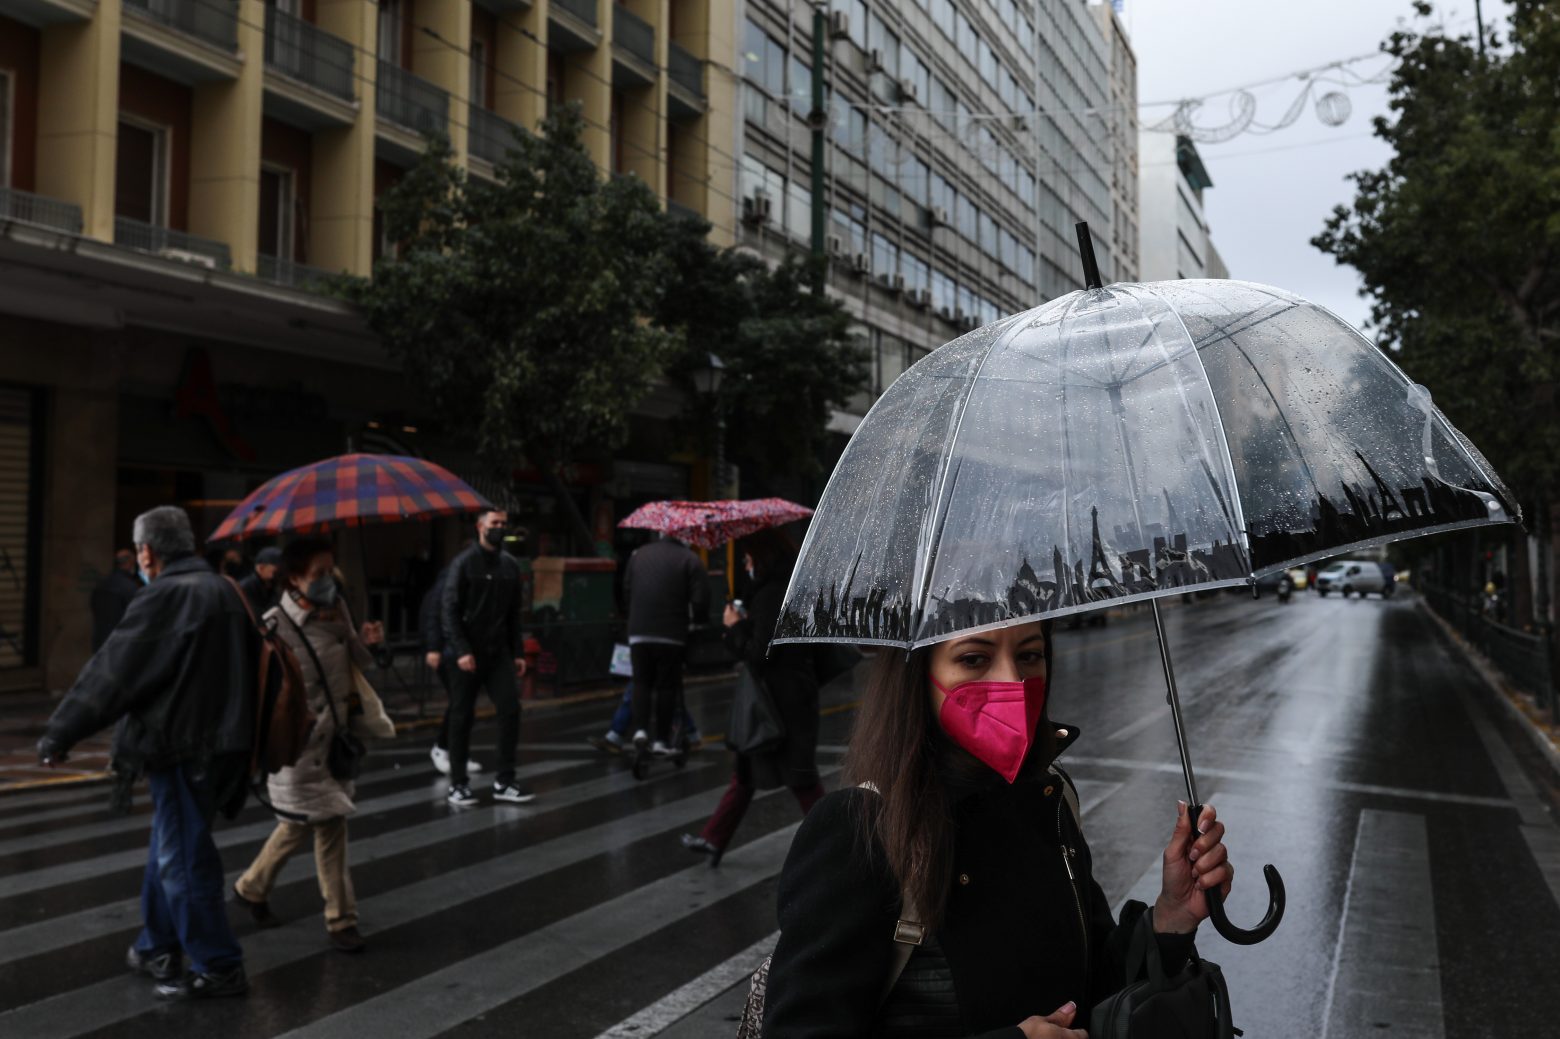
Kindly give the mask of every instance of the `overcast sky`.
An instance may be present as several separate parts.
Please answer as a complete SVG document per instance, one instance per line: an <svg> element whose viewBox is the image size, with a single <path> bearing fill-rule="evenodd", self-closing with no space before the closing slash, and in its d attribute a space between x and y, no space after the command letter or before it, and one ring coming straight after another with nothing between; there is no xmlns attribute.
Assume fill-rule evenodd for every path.
<svg viewBox="0 0 1560 1039"><path fill-rule="evenodd" d="M1214 186L1203 195L1212 238L1234 278L1271 284L1295 292L1331 309L1356 326L1366 325L1370 304L1358 296L1358 276L1308 244L1335 205L1353 200L1353 184L1343 178L1353 170L1382 167L1391 156L1386 145L1370 135L1372 118L1388 113L1386 85L1351 86L1352 115L1339 127L1323 125L1311 104L1292 126L1267 135L1246 132L1223 144L1198 144ZM1200 96L1375 51L1402 19L1417 25L1409 0L1307 0L1303 3L1277 3L1266 0L1125 0L1124 14L1137 56L1141 103ZM1300 79L1254 89L1258 122L1277 123L1304 86ZM1449 26L1472 35L1474 11L1472 0L1437 5ZM1213 127L1228 121L1228 95L1212 99L1195 121ZM1499 0L1485 0L1485 24L1504 23L1506 8ZM1389 58L1378 56L1350 67L1365 77L1388 66ZM1145 126L1173 112L1169 105L1139 108Z"/></svg>

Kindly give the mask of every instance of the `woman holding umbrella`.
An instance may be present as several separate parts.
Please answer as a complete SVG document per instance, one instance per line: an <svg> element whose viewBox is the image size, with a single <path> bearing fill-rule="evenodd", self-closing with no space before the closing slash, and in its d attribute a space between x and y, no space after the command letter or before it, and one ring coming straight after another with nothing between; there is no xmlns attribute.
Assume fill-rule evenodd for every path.
<svg viewBox="0 0 1560 1039"><path fill-rule="evenodd" d="M382 625L372 621L355 630L333 574L334 556L329 541L305 537L289 544L282 553L281 602L265 615L300 662L315 723L299 762L268 778L269 797L280 816L277 826L247 871L235 882L234 895L261 925L273 922L267 901L278 873L289 857L312 839L320 889L325 901L325 922L331 947L349 954L362 951L365 944L357 928L357 907L347 860L347 817L355 810L353 781L332 772L331 746L342 726L384 738L394 737L394 725L375 702L364 703L354 672L372 662L368 647L383 641Z"/></svg>
<svg viewBox="0 0 1560 1039"><path fill-rule="evenodd" d="M732 780L717 808L699 835L682 834L683 847L709 856L711 866L717 866L757 789L789 787L805 815L824 794L815 760L819 723L818 684L810 646L769 647L769 636L773 632L795 560L794 547L778 530L768 529L753 534L739 545L744 567L752 581L746 615L728 603L723 617L728 646L770 694L785 729L785 740L775 749L758 754L737 756Z"/></svg>
<svg viewBox="0 0 1560 1039"><path fill-rule="evenodd" d="M1217 887L1228 893L1233 875L1212 806L1204 809L1196 838L1181 803L1165 850L1161 893L1151 909L1129 902L1118 923L1092 873L1090 850L1065 803L1064 780L1047 768L1072 734L1053 725L1048 712L1051 647L1048 621L955 637L909 654L893 649L879 654L850 742L846 775L852 786L825 797L802 824L779 880L780 937L770 968L764 1036L774 1039L815 1034L968 1035L1078 1036L1092 1004L1123 986L1128 942L1143 913L1148 912L1168 972L1184 964L1197 924L1209 914L1204 891ZM885 1000L896 935L915 927L920 941Z"/></svg>

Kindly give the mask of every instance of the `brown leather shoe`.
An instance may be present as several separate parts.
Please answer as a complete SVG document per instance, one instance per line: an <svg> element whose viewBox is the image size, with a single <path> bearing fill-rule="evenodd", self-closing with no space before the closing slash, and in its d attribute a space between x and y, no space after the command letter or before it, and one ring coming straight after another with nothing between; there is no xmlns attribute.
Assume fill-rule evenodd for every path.
<svg viewBox="0 0 1560 1039"><path fill-rule="evenodd" d="M280 921L270 912L268 901L251 901L240 894L236 886L232 890L234 901L246 909L256 924L263 927L279 925Z"/></svg>
<svg viewBox="0 0 1560 1039"><path fill-rule="evenodd" d="M351 954L361 953L366 949L366 942L355 925L340 929L329 932L329 940L332 947L338 951Z"/></svg>

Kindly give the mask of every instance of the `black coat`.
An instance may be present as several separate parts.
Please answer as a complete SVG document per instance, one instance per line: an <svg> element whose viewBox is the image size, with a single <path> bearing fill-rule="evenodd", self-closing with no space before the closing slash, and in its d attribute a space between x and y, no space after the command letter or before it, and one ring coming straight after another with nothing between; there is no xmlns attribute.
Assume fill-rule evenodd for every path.
<svg viewBox="0 0 1560 1039"><path fill-rule="evenodd" d="M490 550L474 544L452 559L441 598L444 651L455 659L471 653L484 665L501 657L519 658L522 650L520 618L522 603L522 572L518 561L502 550Z"/></svg>
<svg viewBox="0 0 1560 1039"><path fill-rule="evenodd" d="M419 634L425 653L431 652L443 654L445 647L445 639L443 623L443 595L453 562L440 569L433 582L424 595L419 608Z"/></svg>
<svg viewBox="0 0 1560 1039"><path fill-rule="evenodd" d="M765 1039L839 1039L858 1036L975 1036L1020 1039L1019 1021L1049 1014L1071 1000L1080 1005L1073 1027L1087 1028L1091 1005L1124 985L1125 948L1142 903L1131 903L1118 928L1105 894L1093 880L1090 852L1063 801L1060 785L1042 771L1024 774L1011 787L993 773L955 798L957 837L953 877L943 924L916 952L887 1001L883 991L891 966L893 932L900 915L901 889L878 853L866 856L858 832L858 813L877 810L877 795L856 787L829 794L812 809L796 836L779 880L778 906L781 935L772 959L766 996ZM1179 970L1191 945L1190 937L1160 936L1167 969ZM1078 881L1069 880L1063 846L1075 852L1069 859Z"/></svg>
<svg viewBox="0 0 1560 1039"><path fill-rule="evenodd" d="M58 754L123 717L112 751L117 765L159 768L251 750L259 638L236 591L201 559L192 555L166 565L157 578L139 592L102 648L90 659L48 722L39 749Z"/></svg>
<svg viewBox="0 0 1560 1039"><path fill-rule="evenodd" d="M766 581L753 590L746 605L749 616L725 631L728 647L768 688L785 727L786 739L777 750L762 754L744 756L738 764L749 784L764 789L785 786L796 788L812 787L820 781L815 759L819 730L819 688L813 661L814 648L809 645L790 644L770 649L769 640L776 627L787 581L783 577Z"/></svg>
<svg viewBox="0 0 1560 1039"><path fill-rule="evenodd" d="M131 601L142 587L140 579L116 567L94 588L91 597L91 608L93 619L91 646L94 653L103 645L122 618Z"/></svg>
<svg viewBox="0 0 1560 1039"><path fill-rule="evenodd" d="M258 619L279 603L279 578L274 577L270 583L262 580L258 573L252 571L238 582L240 587Z"/></svg>
<svg viewBox="0 0 1560 1039"><path fill-rule="evenodd" d="M627 634L631 640L645 636L682 642L687 639L691 622L706 621L709 609L710 591L707 572L691 549L673 539L663 538L640 547L632 553L624 571L623 592L627 613Z"/></svg>

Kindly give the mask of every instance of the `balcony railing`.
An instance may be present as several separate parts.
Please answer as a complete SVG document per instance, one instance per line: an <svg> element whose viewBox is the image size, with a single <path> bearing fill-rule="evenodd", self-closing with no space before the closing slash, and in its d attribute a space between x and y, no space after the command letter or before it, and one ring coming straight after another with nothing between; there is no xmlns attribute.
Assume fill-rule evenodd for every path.
<svg viewBox="0 0 1560 1039"><path fill-rule="evenodd" d="M256 275L263 280L294 288L316 290L320 290L332 275L323 270L293 261L261 254L256 256Z"/></svg>
<svg viewBox="0 0 1560 1039"><path fill-rule="evenodd" d="M655 45L654 30L651 25L620 4L613 4L613 23L614 43L622 48L630 55L652 66L655 64Z"/></svg>
<svg viewBox="0 0 1560 1039"><path fill-rule="evenodd" d="M489 110L474 104L470 108L468 151L472 156L495 165L501 162L514 142L519 126Z"/></svg>
<svg viewBox="0 0 1560 1039"><path fill-rule="evenodd" d="M49 228L72 234L80 234L83 229L82 209L77 205L14 189L0 189L0 218Z"/></svg>
<svg viewBox="0 0 1560 1039"><path fill-rule="evenodd" d="M702 99L705 97L704 80L704 65L701 60L675 42L670 42L668 52L668 73L671 80Z"/></svg>
<svg viewBox="0 0 1560 1039"><path fill-rule="evenodd" d="M443 133L447 131L449 105L447 92L390 62L379 60L376 87L376 103L379 116L418 133Z"/></svg>
<svg viewBox="0 0 1560 1039"><path fill-rule="evenodd" d="M115 217L114 242L118 245L213 269L228 270L231 266L231 256L228 244L124 217Z"/></svg>
<svg viewBox="0 0 1560 1039"><path fill-rule="evenodd" d="M208 43L229 51L237 52L238 7L232 0L124 0L125 6L155 21L190 34Z"/></svg>
<svg viewBox="0 0 1560 1039"><path fill-rule="evenodd" d="M354 100L354 51L349 43L273 6L267 6L266 11L265 61L268 67L301 82L348 101Z"/></svg>
<svg viewBox="0 0 1560 1039"><path fill-rule="evenodd" d="M553 0L553 6L569 13L589 26L593 28L597 27L597 6L595 0Z"/></svg>

